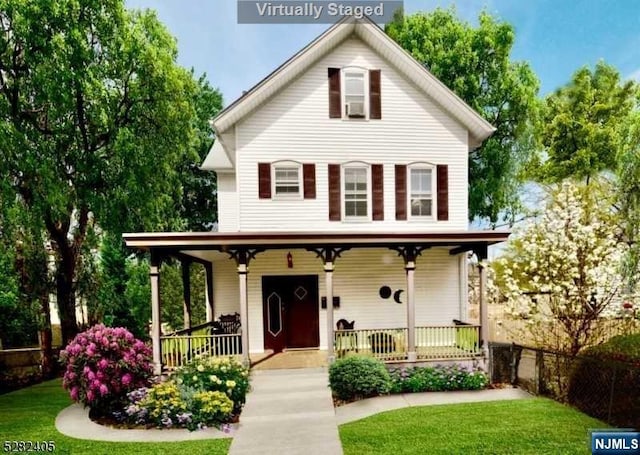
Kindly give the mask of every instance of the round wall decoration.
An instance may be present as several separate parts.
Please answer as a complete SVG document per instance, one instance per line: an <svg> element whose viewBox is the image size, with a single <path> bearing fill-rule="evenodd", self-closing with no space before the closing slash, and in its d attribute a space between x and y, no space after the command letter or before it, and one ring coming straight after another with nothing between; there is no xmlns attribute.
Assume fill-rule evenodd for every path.
<svg viewBox="0 0 640 455"><path fill-rule="evenodd" d="M391 288L388 286L382 286L381 288L380 286L379 293L380 297L384 299L388 299L391 296L392 292Z"/></svg>

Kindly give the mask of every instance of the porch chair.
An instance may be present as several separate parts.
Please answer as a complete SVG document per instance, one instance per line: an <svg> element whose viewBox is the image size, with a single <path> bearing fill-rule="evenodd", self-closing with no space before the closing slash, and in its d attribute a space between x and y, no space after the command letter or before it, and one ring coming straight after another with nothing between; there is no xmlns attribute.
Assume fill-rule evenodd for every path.
<svg viewBox="0 0 640 455"><path fill-rule="evenodd" d="M219 325L222 329L224 334L234 334L239 333L241 326L239 313L233 313L235 314L220 315L218 319Z"/></svg>
<svg viewBox="0 0 640 455"><path fill-rule="evenodd" d="M339 319L336 324L337 330L340 332L336 333L335 346L335 350L338 357L342 357L349 352L358 352L358 334L355 332L348 332L354 330L355 320L350 322L345 319Z"/></svg>
<svg viewBox="0 0 640 455"><path fill-rule="evenodd" d="M220 315L217 321L214 321L212 325L212 335L230 335L239 334L241 330L240 314L235 313L234 314ZM230 349L240 354L242 353L242 347L239 339L233 339L227 338L223 339L217 338L214 343L214 355L228 355L229 343L232 343L234 347Z"/></svg>

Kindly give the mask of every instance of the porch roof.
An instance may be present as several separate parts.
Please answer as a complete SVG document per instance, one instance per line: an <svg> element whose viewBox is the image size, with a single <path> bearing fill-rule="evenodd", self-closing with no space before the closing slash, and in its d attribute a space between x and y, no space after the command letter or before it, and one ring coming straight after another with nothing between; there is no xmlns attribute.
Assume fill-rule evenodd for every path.
<svg viewBox="0 0 640 455"><path fill-rule="evenodd" d="M240 248L261 249L283 249L302 248L309 249L325 247L366 248L378 247L389 248L402 245L417 245L429 247L444 246L454 247L450 253L455 254L473 249L478 246L487 246L506 241L511 233L507 231L480 230L479 231L429 232L358 232L330 231L302 232L298 231L286 232L169 232L147 233L124 233L123 237L128 247L144 250L171 250L178 251L201 250L211 250L226 251Z"/></svg>

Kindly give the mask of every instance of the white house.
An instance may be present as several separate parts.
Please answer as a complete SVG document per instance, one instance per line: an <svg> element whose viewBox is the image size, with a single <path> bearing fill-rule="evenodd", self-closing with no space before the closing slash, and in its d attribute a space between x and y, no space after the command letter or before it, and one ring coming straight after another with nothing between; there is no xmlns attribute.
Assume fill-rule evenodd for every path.
<svg viewBox="0 0 640 455"><path fill-rule="evenodd" d="M211 320L223 314L240 313L240 331L235 336L239 344L225 338L225 348L206 331L182 333L183 338L205 350L238 354L239 348L247 361L252 354L302 348L326 350L330 359L350 351L370 353L386 360L404 361L481 358L486 337L486 311L479 325L455 325L454 321L467 319L467 254L470 250L485 259L487 246L506 240L508 232L468 231L468 154L492 134L494 128L367 19L338 22L211 120L217 138L202 167L218 174L218 232L194 233L138 233L125 235L127 246L151 251L152 265L154 360L159 370L171 355L176 364L186 347L161 334L157 266L168 255L204 264L208 272L208 295ZM354 322L352 330L337 330L336 321ZM196 340L206 337L205 346ZM189 327L187 306L185 322Z"/></svg>

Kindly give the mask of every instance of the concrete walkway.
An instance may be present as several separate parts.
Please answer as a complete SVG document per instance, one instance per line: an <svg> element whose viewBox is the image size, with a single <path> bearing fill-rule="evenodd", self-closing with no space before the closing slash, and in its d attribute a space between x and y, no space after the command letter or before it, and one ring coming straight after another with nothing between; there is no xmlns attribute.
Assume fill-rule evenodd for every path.
<svg viewBox="0 0 640 455"><path fill-rule="evenodd" d="M532 398L530 394L518 388L506 388L504 389L492 389L473 391L430 392L390 395L362 400L338 407L335 411L337 424L340 425L364 418L378 413L407 407L446 404L467 403L489 401L511 400L515 399Z"/></svg>
<svg viewBox="0 0 640 455"><path fill-rule="evenodd" d="M230 450L230 455L245 454L303 454L308 455L319 454L326 455L343 454L329 386L327 368L308 368L306 369L292 369L253 371L251 377L252 391L248 394L246 404L242 412L239 428L235 434Z"/></svg>
<svg viewBox="0 0 640 455"><path fill-rule="evenodd" d="M127 442L168 442L223 438L232 437L233 426L230 433L225 433L215 428L209 428L204 430L192 431L185 429L128 429L112 428L96 423L89 419L88 409L79 404L73 404L60 412L56 418L55 423L56 428L60 433L73 438L98 441Z"/></svg>

